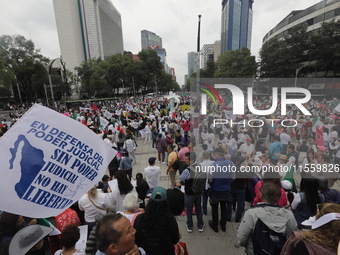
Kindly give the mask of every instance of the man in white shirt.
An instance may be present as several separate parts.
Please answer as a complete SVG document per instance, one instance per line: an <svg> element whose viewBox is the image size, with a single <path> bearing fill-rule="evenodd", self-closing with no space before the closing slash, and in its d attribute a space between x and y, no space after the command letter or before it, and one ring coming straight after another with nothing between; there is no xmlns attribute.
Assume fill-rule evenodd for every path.
<svg viewBox="0 0 340 255"><path fill-rule="evenodd" d="M155 165L156 159L155 157L150 157L148 161L150 166L146 167L144 171L146 178L146 180L149 186L150 190L157 186L160 186L160 175L161 171L160 167L159 167Z"/></svg>
<svg viewBox="0 0 340 255"><path fill-rule="evenodd" d="M280 135L280 141L283 145L282 154L285 155L287 154L287 147L288 145L291 141L291 137L288 135L286 130L284 128L282 132Z"/></svg>
<svg viewBox="0 0 340 255"><path fill-rule="evenodd" d="M252 140L251 138L247 138L245 143L241 145L238 151L242 154L242 156L246 158L251 157L252 157L255 152L255 148L253 144L252 145Z"/></svg>

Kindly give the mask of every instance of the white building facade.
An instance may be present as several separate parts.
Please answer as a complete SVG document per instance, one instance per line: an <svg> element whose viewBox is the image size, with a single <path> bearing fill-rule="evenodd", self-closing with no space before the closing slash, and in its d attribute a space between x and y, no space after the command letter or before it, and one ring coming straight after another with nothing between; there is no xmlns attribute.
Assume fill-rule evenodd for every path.
<svg viewBox="0 0 340 255"><path fill-rule="evenodd" d="M94 58L98 58L105 59L111 55L124 52L122 30L121 15L113 5L110 0L53 0L54 9L60 47L61 54L63 59L66 63L66 68L71 70L80 65L82 61Z"/></svg>

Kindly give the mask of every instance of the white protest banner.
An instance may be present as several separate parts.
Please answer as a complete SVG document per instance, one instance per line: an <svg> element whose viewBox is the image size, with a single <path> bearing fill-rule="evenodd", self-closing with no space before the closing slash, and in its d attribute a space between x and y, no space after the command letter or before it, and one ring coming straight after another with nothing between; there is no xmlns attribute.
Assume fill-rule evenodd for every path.
<svg viewBox="0 0 340 255"><path fill-rule="evenodd" d="M112 114L106 110L104 113L104 114L107 119L111 119L112 118Z"/></svg>
<svg viewBox="0 0 340 255"><path fill-rule="evenodd" d="M140 133L142 138L146 137L146 130L144 129L140 130L139 129L139 133Z"/></svg>
<svg viewBox="0 0 340 255"><path fill-rule="evenodd" d="M101 179L105 172L108 165L117 152L102 141L94 132L75 120L48 108L35 104L0 140L0 170L1 174L0 183L0 210L34 218L45 218L58 215L74 203Z"/></svg>
<svg viewBox="0 0 340 255"><path fill-rule="evenodd" d="M79 111L90 111L93 109L91 108L87 108L79 107Z"/></svg>
<svg viewBox="0 0 340 255"><path fill-rule="evenodd" d="M109 126L109 121L101 117L100 118L100 124L103 128L104 129L108 124Z"/></svg>

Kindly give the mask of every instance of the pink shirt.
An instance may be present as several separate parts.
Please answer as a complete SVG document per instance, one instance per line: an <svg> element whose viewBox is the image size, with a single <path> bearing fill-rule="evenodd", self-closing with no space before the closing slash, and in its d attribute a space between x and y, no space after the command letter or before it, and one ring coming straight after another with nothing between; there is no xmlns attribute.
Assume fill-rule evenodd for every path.
<svg viewBox="0 0 340 255"><path fill-rule="evenodd" d="M258 181L256 185L255 186L255 190L256 196L252 205L256 205L257 203L262 202L260 198L260 189L263 183L262 181ZM280 207L285 207L287 204L287 197L286 193L282 187L281 189L281 196L278 202L277 201L277 205L282 206Z"/></svg>
<svg viewBox="0 0 340 255"><path fill-rule="evenodd" d="M182 147L178 153L178 157L180 161L185 161L185 153L189 152L189 149L186 147Z"/></svg>

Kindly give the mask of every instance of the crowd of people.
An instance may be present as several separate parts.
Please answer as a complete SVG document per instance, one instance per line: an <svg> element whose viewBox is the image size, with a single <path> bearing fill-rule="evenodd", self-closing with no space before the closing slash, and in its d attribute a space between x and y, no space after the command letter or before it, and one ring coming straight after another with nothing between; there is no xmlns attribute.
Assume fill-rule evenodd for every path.
<svg viewBox="0 0 340 255"><path fill-rule="evenodd" d="M131 99L119 102L102 102L69 110L63 104L58 105L58 111L84 124L118 152L109 164L107 174L75 204L71 207L77 214L80 223L88 226L86 254L180 254L183 245L176 217L183 214L186 218L185 227L189 234L196 230L203 233L207 225L215 232L228 232L228 222L234 221L238 223L237 238L240 246L244 246L247 254L336 254L340 239L340 192L332 187L338 181L340 173L340 114L330 106L337 100L312 100L304 105L311 112L312 116L299 115L299 110L291 105L287 110L287 116L274 115L263 117L247 113L241 116L232 116L227 106L210 105L208 114L200 115L198 107L192 106L192 113L187 106L194 101L188 96L182 96L179 105L165 100L149 99L145 100ZM53 229L38 224L36 220L5 212L0 214L0 254L82 254L75 246L80 237L78 227L72 224L62 229L60 238L47 238ZM141 163L137 153L138 143L143 143L155 149L155 155L149 158L144 173L134 171L134 166ZM20 118L20 114L11 113L11 120L4 118L1 124L1 136ZM268 105L268 98L254 100L258 109L265 109ZM170 183L168 190L161 186L161 175L168 175ZM165 172L156 164L157 160L167 168ZM216 119L221 120L232 119L234 122L227 121L215 123Z"/></svg>

